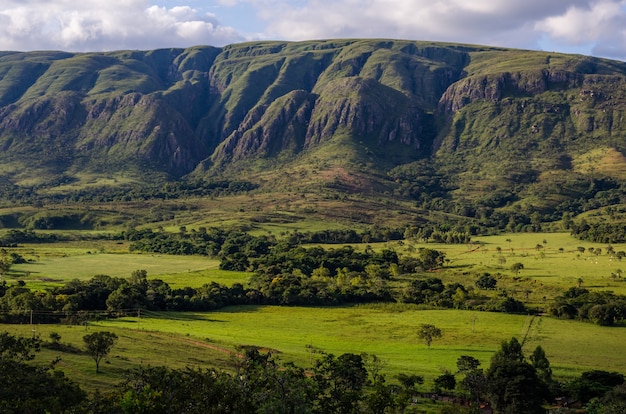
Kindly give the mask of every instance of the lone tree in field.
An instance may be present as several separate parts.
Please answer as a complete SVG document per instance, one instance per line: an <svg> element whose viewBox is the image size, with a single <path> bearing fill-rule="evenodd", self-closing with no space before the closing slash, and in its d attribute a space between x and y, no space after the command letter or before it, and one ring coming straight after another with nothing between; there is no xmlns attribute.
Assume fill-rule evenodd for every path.
<svg viewBox="0 0 626 414"><path fill-rule="evenodd" d="M430 324L421 324L418 330L418 335L420 339L424 340L424 341L429 349L434 338L442 338L442 331L434 325Z"/></svg>
<svg viewBox="0 0 626 414"><path fill-rule="evenodd" d="M99 373L99 365L102 358L108 354L118 338L116 334L108 331L103 331L101 332L96 332L92 334L85 335L83 339L87 347L87 351L92 357L96 363L96 372Z"/></svg>
<svg viewBox="0 0 626 414"><path fill-rule="evenodd" d="M520 270L524 269L524 265L522 263L516 262L518 263L514 263L511 267L511 270L517 275L519 274Z"/></svg>

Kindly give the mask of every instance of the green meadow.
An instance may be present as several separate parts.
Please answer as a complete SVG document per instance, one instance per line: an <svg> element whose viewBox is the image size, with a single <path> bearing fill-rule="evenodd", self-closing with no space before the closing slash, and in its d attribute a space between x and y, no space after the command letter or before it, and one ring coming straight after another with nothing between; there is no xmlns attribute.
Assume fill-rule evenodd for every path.
<svg viewBox="0 0 626 414"><path fill-rule="evenodd" d="M626 278L614 277L626 269L626 260L623 264L618 258L607 254L607 245L581 241L565 233L517 233L492 236L474 237L471 244L460 245L408 242L373 243L369 246L377 250L385 248L394 250L400 255L414 255L420 247L440 250L446 254L446 266L435 275L447 281L473 282L472 277L478 272L499 273L499 286L506 287L514 294L522 295L529 289L528 301L535 304L542 304L544 296L548 299L577 284L582 278L582 286L591 289L609 290L626 295ZM128 277L133 270L146 269L149 278L161 278L174 287L196 287L211 281L227 284L238 282L245 283L249 274L241 272L227 272L219 270L219 261L200 256L178 256L159 254L129 254L127 242L93 241L49 244L32 244L9 250L25 257L31 262L13 266L8 281L21 279L34 288L42 288L51 285L57 285L72 279L86 280L98 274L105 274L116 277ZM522 263L524 267L517 275L509 268L515 263ZM626 250L626 245L612 245L614 251ZM354 247L362 250L369 245L361 244ZM326 248L339 248L339 245L322 245ZM579 252L578 247L585 247L585 253ZM600 248L601 254L594 254Z"/></svg>
<svg viewBox="0 0 626 414"><path fill-rule="evenodd" d="M206 346L199 346L198 342L185 335L174 335L165 333L128 329L118 329L111 327L59 325L1 325L1 329L15 335L29 336L38 335L42 340L47 341L51 332L58 333L61 337L60 344L74 347L77 352L65 352L43 348L37 354L34 363L45 365L58 358L57 368L65 373L65 375L81 384L87 391L104 390L112 387L124 379L128 371L143 366L168 366L172 368L222 366L228 366L233 357L231 353ZM102 361L100 374L95 375L95 362L85 353L80 352L84 347L83 336L99 330L113 331L118 337L117 342L108 356Z"/></svg>
<svg viewBox="0 0 626 414"><path fill-rule="evenodd" d="M12 268L8 280L22 280L33 289L44 289L48 287L59 286L72 279L87 280L96 275L105 274L114 277L129 277L133 270L143 269L147 271L149 278L165 280L172 288L195 287L214 281L231 286L235 282L246 283L250 275L244 272L223 271L219 269L219 261L200 256L183 256L152 254L134 254L117 252L107 253L85 247L67 247L60 244L56 246L43 246L29 245L23 248L12 249L32 262L16 265Z"/></svg>
<svg viewBox="0 0 626 414"><path fill-rule="evenodd" d="M229 364L243 345L256 346L273 353L284 361L292 361L306 368L311 367L321 351L338 355L346 352L375 354L384 361L384 371L390 379L399 373L414 373L425 376L428 384L445 370L456 371L456 359L463 354L477 357L487 368L490 358L502 342L514 336L524 341L524 351L529 355L538 344L544 347L557 379L566 380L592 369L626 372L626 355L618 351L626 340L626 329L617 327L609 328L576 321L565 321L552 318L452 310L426 310L404 305L359 305L333 308L301 308L262 306L233 307L206 313L142 312L141 317L130 317L89 323L88 327L49 325L3 325L4 329L14 334L31 335L33 331L45 340L53 330L61 335L61 341L82 348L82 335L97 330L111 330L121 337L104 364L104 375L92 378L94 365L87 355L43 351L42 361L59 356L62 360L60 367L70 376L86 380L90 388L102 387L121 379L126 369L139 366L167 364L174 367L193 366L207 367L214 366L230 369ZM442 329L443 337L434 341L430 349L417 338L417 327L423 323L434 324Z"/></svg>
<svg viewBox="0 0 626 414"><path fill-rule="evenodd" d="M626 356L617 351L626 343L626 329L622 327L600 327L593 324L541 316L512 315L460 310L431 310L403 304L381 304L341 307L231 307L208 313L142 312L141 318L131 317L93 322L87 327L52 325L35 325L36 333L46 340L51 331L61 333L62 341L80 348L86 330L104 329L116 332L120 339L107 361L102 376L92 376L93 362L85 355L42 351L44 361L60 356L62 369L92 389L113 384L122 378L126 369L142 365L215 366L229 369L229 363L245 344L270 350L284 360L309 368L319 352L339 354L346 352L375 354L385 362L385 372L391 377L401 372L422 374L429 382L446 370L455 371L457 357L471 354L488 367L490 357L503 341L514 336L524 341L524 350L529 354L538 344L544 348L558 379L569 379L591 369L626 372ZM532 307L545 308L553 297L580 283L583 287L626 294L626 283L620 275L626 265L607 253L607 245L579 241L565 233L518 233L475 238L468 245L427 244L408 241L370 244L372 249L392 248L400 255L414 255L423 247L444 251L447 260L444 269L418 277L440 277L447 283L458 282L472 287L478 274L488 272L497 277L498 287ZM205 257L127 253L127 245L110 242L72 243L28 245L12 250L32 261L14 266L8 278L9 284L21 279L33 290L58 285L75 278L85 280L99 273L128 278L133 270L146 269L150 278L161 278L175 288L187 286L196 287L212 281L224 284L247 283L251 273L219 270L219 261ZM445 334L428 349L417 337L417 327L423 323L436 324ZM30 325L3 325L8 332L30 335L33 329ZM518 261L524 266L517 275L509 268ZM626 250L625 245L613 245L615 251ZM410 279L403 275L394 284ZM336 245L324 245L328 249L341 247ZM367 245L359 244L356 249L365 249Z"/></svg>

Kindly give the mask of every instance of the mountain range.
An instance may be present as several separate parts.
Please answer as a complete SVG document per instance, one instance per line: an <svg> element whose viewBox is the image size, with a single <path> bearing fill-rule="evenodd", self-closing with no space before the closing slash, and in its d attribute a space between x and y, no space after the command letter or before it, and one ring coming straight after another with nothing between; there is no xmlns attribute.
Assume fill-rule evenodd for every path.
<svg viewBox="0 0 626 414"><path fill-rule="evenodd" d="M504 208L560 214L611 190L621 196L621 182L626 176L626 63L578 55L458 44L397 40L346 39L297 42L252 42L225 46L96 53L36 52L0 52L0 180L17 188L60 189L81 185L111 185L185 179L244 179L270 190L312 190L321 188L358 193L384 194L413 200L429 208L448 200L458 209Z"/></svg>

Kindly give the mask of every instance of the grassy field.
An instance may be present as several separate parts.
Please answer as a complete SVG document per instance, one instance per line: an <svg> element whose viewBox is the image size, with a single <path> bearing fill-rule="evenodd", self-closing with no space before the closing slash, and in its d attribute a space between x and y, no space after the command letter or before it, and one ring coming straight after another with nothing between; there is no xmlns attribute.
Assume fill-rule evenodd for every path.
<svg viewBox="0 0 626 414"><path fill-rule="evenodd" d="M458 282L471 286L479 273L488 272L497 277L499 288L506 289L508 293L534 307L545 308L551 299L570 287L578 285L580 278L583 287L594 290L610 290L619 294L626 294L626 277L616 277L622 273L626 276L626 262L622 263L617 258L607 254L607 245L580 241L565 233L518 233L474 238L471 244L459 245L407 242L374 243L370 245L376 250L386 248L395 250L399 255L414 255L422 247L440 250L446 254L447 265L433 276L441 277L446 282ZM243 272L228 272L219 270L219 261L197 256L177 256L154 254L128 254L128 242L104 241L84 241L50 244L27 245L14 249L9 249L33 261L26 264L14 265L7 281L24 280L32 289L40 289L61 284L70 279L86 280L100 273L118 277L128 277L133 270L146 269L150 278L159 278L176 288L188 286L195 287L213 281L228 285L247 282L249 275ZM271 231L275 234L281 231L293 231L291 224L283 224ZM524 267L517 275L510 268L513 263L522 263ZM615 251L626 250L626 245L612 245ZM326 248L339 248L339 245L322 245ZM366 244L354 246L358 249L364 249ZM585 247L585 253L579 252L578 247ZM602 254L595 254L599 249Z"/></svg>
<svg viewBox="0 0 626 414"><path fill-rule="evenodd" d="M552 365L556 379L566 380L592 369L626 372L626 355L616 352L626 340L626 329L600 327L593 324L542 317L449 310L421 310L413 306L395 305L362 305L336 308L235 307L207 313L142 313L141 318L131 317L90 323L87 327L53 325L3 325L3 329L13 334L30 335L34 332L45 340L53 330L61 335L61 341L82 349L82 336L96 330L111 330L119 336L119 340L103 367L104 374L93 377L94 363L87 355L44 350L38 359L43 362L60 355L62 361L59 368L91 389L109 386L122 379L125 370L142 365L196 366L205 367L214 366L226 368L238 352L241 345L254 345L273 352L285 361L292 361L308 369L314 362L318 351L340 354L346 352L375 354L385 362L384 371L391 381L400 372L424 375L427 380L426 390L433 379L446 370L455 371L457 358L463 354L477 357L487 368L491 356L499 347L502 341L514 336L521 340L525 339L524 350L528 355L538 344L543 347ZM430 349L418 339L416 331L421 323L431 323L443 329L443 337L434 341Z"/></svg>
<svg viewBox="0 0 626 414"><path fill-rule="evenodd" d="M240 345L253 345L277 352L281 358L309 368L318 350L337 354L348 352L376 354L386 362L385 371L391 376L401 372L424 374L429 382L446 369L454 371L456 359L461 355L472 355L486 364L501 342L514 336L526 339L524 350L529 353L539 343L545 349L558 379L570 378L586 370L597 369L626 372L626 357L615 351L626 341L626 330L622 327L607 328L575 321L564 321L551 318L451 310L424 310L399 304L329 308L235 307L208 313L144 313L141 319L127 318L92 323L88 330L105 329L115 331L121 337L101 376L92 376L92 361L83 354L62 354L62 368L89 388L110 385L122 378L124 369L135 366L167 364L173 366L198 365L224 367ZM474 238L472 245L425 244L405 241L371 244L374 249L392 248L401 255L415 255L421 246L444 251L448 260L445 267L438 272L420 275L441 277L446 283L458 281L472 287L477 274L488 272L498 277L498 287L530 305L545 308L552 297L582 280L582 287L626 294L626 282L615 276L626 265L606 253L607 245L582 242L564 233L524 233ZM13 267L8 283L22 278L33 289L57 285L74 278L87 279L98 273L127 278L134 269L147 269L149 278L161 278L173 287L198 286L213 281L229 285L236 282L247 283L250 273L219 271L219 262L208 258L127 253L127 244L97 241L25 246L11 250L35 261ZM51 331L58 331L64 341L81 348L85 328L41 325L35 328L44 340ZM445 335L429 349L417 339L416 328L422 323L433 323L443 329ZM4 329L12 333L32 334L31 326L5 325ZM509 268L517 261L525 266L517 275ZM613 245L615 251L626 250L625 245ZM43 351L42 356L54 358L52 351ZM601 249L602 254L589 253L590 248ZM584 253L579 252L578 246L586 247Z"/></svg>
<svg viewBox="0 0 626 414"><path fill-rule="evenodd" d="M617 294L626 294L626 262L607 254L607 244L580 241L567 233L517 233L492 236L474 237L471 244L449 244L402 242L395 241L383 243L374 243L369 245L376 250L385 248L394 250L400 255L414 256L420 247L434 249L446 253L446 266L430 276L440 277L447 283L458 282L468 286L473 284L477 275L487 271L498 279L498 288L506 289L509 294L534 307L544 308L551 299L570 287L577 286L581 278L581 286L591 290L610 290ZM517 275L510 269L514 263L522 263L524 267ZM614 251L626 251L626 244L614 244ZM585 253L579 253L578 247L585 247ZM338 247L331 245L324 245L328 248ZM594 254L600 248L601 254ZM615 277L623 271L622 277ZM365 244L356 247L363 249Z"/></svg>
<svg viewBox="0 0 626 414"><path fill-rule="evenodd" d="M1 325L1 329L15 335L30 336L36 333L43 341L48 341L51 332L57 332L61 337L60 344L71 345L80 351L84 349L83 336L100 330L112 331L118 336L118 340L111 352L102 362L101 373L95 375L95 361L87 354L56 351L44 348L37 354L34 362L45 365L57 358L61 358L57 368L62 371L70 378L76 381L85 389L91 391L107 389L122 381L128 371L141 366L168 366L172 368L222 366L227 366L233 357L231 353L207 346L187 336L141 330L125 329L117 329L113 327L53 325L12 325Z"/></svg>
<svg viewBox="0 0 626 414"><path fill-rule="evenodd" d="M13 266L7 280L24 280L31 289L44 289L48 287L58 286L72 279L87 280L95 275L104 274L114 277L129 277L133 270L143 269L148 272L148 277L152 279L160 278L174 288L180 288L188 286L195 287L214 281L231 286L235 282L246 283L249 277L248 273L219 270L219 261L200 256L181 256L154 254L129 254L127 246L123 249L118 245L106 245L104 241L94 243L62 243L47 245L28 245L12 250L33 262Z"/></svg>

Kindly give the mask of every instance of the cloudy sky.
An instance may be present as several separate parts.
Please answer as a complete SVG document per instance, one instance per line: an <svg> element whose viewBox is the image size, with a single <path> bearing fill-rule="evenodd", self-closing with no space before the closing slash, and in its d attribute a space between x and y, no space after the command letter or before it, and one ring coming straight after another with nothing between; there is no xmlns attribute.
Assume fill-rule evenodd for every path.
<svg viewBox="0 0 626 414"><path fill-rule="evenodd" d="M626 60L626 0L211 0L0 0L0 50L37 50L96 51L126 49L148 49L206 44L218 46L250 40L298 40L355 37L371 37L458 42L577 53Z"/></svg>

